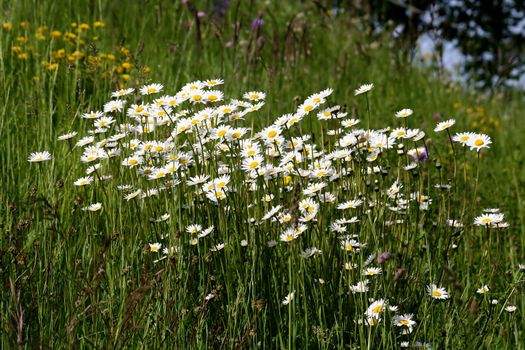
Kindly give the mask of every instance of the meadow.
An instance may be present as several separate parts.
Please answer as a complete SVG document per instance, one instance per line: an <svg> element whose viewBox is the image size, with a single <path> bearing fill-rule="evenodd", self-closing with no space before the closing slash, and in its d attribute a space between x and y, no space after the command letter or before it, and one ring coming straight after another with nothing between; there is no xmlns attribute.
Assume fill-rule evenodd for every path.
<svg viewBox="0 0 525 350"><path fill-rule="evenodd" d="M438 70L431 57L422 57L418 65L408 62L412 53L398 50L387 27L383 33L373 33L357 14L331 10L322 2L220 1L27 1L3 2L0 48L0 158L2 165L0 260L0 345L1 349L43 348L130 349L524 349L525 214L522 194L525 178L523 147L525 128L521 120L525 105L521 91L490 94L461 87Z"/></svg>

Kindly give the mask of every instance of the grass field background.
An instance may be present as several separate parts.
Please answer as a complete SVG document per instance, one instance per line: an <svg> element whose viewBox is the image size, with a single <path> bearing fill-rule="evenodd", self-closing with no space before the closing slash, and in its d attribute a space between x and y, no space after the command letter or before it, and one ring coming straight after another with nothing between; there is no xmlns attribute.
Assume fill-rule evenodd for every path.
<svg viewBox="0 0 525 350"><path fill-rule="evenodd" d="M391 349L407 341L410 347L440 349L514 349L523 347L523 274L525 231L522 194L525 178L523 147L523 92L491 94L466 90L439 74L432 65L412 64L394 46L389 34L372 34L355 13L335 13L320 2L231 1L228 8L214 7L213 2L126 1L29 1L3 2L0 56L0 157L2 165L0 271L3 289L0 300L1 348L258 348ZM424 189L432 193L432 209L427 215L410 206L402 226L385 226L392 217L380 195L398 178L395 151L384 160L392 168L385 177L354 176L348 192L337 181L327 185L341 203L355 198L358 192L380 204L375 209L355 211L361 221L349 230L368 246L358 254L344 252L329 224L340 212L330 206L320 208L317 220L302 237L289 243L278 241L283 228L276 224L254 225L250 217L260 218L275 204L291 210L303 197L304 181L294 176L290 192L282 191L278 183L262 184L253 195L240 189L245 187L241 175L232 175L235 191L227 201L234 211L209 203L184 186L152 200L126 201L116 187L125 183L150 184L120 170L118 162L103 169L114 178L83 189L72 184L85 174L86 165L78 161L82 151L56 137L73 130L85 137L92 123L80 117L84 113L102 109L114 90L157 82L163 84L166 94L174 94L190 81L223 78L226 98L241 98L244 91L265 91L267 104L238 123L258 132L284 114L294 112L308 96L330 87L335 89L325 107L338 104L365 127L368 117L372 128L399 127L394 113L406 107L415 110L407 124L425 130L430 160L420 166L419 179L401 172L405 188ZM454 153L446 134L432 132L438 121L455 118L453 132L470 131L488 134L493 142L489 149ZM398 306L401 314L412 313L417 324L407 336L393 322L396 311L387 311L375 327L360 322L370 302L381 299ZM349 287L360 280L370 254L376 254L373 266L382 252L392 253L365 293L350 293ZM292 135L310 135L320 149L335 147L320 136L337 124L325 124L311 116ZM472 225L484 208L500 208L510 226L507 230L492 230ZM192 246L186 227L192 224L215 227L209 239ZM163 247L178 246L181 251L157 262L161 253L152 253L149 244L163 241ZM448 301L430 298L425 286L439 282L450 294ZM452 230L443 223L461 212L465 202L464 229ZM54 159L41 163L27 162L30 152L49 150ZM434 191L435 182L456 184L448 195ZM314 245L324 253L314 258L305 259L299 254ZM103 211L93 214L80 209L94 202L103 202ZM375 84L366 97L353 92L364 83ZM214 178L219 162L211 160L205 167ZM166 212L171 215L167 222L150 222ZM270 204L259 199L270 192L277 196ZM349 261L357 265L356 271L346 271L342 266ZM475 291L487 283L491 292L481 295ZM210 247L225 242L225 249L210 253ZM294 299L285 306L282 300L294 290ZM280 242L275 248L266 244L272 239ZM456 158L459 175L452 176ZM516 305L514 313L504 310L509 305ZM363 163L358 161L355 172L360 173Z"/></svg>

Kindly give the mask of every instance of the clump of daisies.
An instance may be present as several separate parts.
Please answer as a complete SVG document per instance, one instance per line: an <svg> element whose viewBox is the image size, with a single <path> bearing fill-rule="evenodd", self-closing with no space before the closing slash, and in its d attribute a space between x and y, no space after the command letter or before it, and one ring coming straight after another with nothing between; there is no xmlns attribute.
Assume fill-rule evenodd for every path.
<svg viewBox="0 0 525 350"><path fill-rule="evenodd" d="M83 112L82 117L89 126L88 130L67 132L57 138L73 145L73 154L85 170L71 181L71 186L80 193L109 192L119 197L123 209L137 214L145 208L155 208L148 217L153 229L150 237L142 243L146 258L150 255L153 264L186 255L228 259L251 249L267 251L271 259L286 259L290 266L280 290L268 297L278 304L292 306L295 299L309 300L315 291L326 286L340 286L345 290L329 297L353 300L354 320L359 327L372 327L387 321L404 343L416 344L417 340L408 338L417 325L430 319L403 295L387 295L386 288L409 276L414 281L440 281L415 285L417 301L443 304L455 294L436 271L395 266L400 261L395 256L407 258L409 251L423 252L425 259L455 258L454 250L461 242L456 238L468 230L503 229L509 226L498 209L490 209L471 221L466 192L456 188L456 164L456 147L463 146L477 155L492 143L490 136L468 132L450 133L456 125L454 118L441 122L431 130L437 138L445 134L443 143L453 152L438 152L425 131L410 125L418 112L407 107L395 112L392 119L394 126L378 129L362 126L361 119L351 118L340 104L331 104L332 88L308 96L291 112L274 117L269 124L255 127L257 116L265 105L266 93L250 90L237 99L227 98L221 90L222 79L189 82L174 91L160 84L148 84L136 90L130 88L113 92L109 101L96 110ZM297 280L309 283L295 275L295 266L321 267L328 261L341 270L333 275L314 276L315 286L299 289ZM109 215L111 209L101 201L83 207L86 216ZM366 84L355 90L353 99L365 95L369 125L372 119L368 96L373 93L374 84ZM28 161L39 162L51 159L51 154L44 152L32 154ZM201 297L209 303L219 299L218 291ZM476 293L488 293L488 286L483 286ZM455 201L459 209L453 211L449 201ZM315 128L307 129L312 122L318 123Z"/></svg>

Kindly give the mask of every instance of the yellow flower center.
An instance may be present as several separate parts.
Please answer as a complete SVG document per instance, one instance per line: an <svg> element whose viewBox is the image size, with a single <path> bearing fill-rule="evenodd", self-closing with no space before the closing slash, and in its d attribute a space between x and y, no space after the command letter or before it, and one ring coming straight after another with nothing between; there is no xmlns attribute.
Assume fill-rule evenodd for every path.
<svg viewBox="0 0 525 350"><path fill-rule="evenodd" d="M304 107L304 111L308 112L312 110L314 108L313 105L308 105Z"/></svg>
<svg viewBox="0 0 525 350"><path fill-rule="evenodd" d="M220 137L224 137L226 135L227 131L226 130L222 130L220 131L216 134Z"/></svg>
<svg viewBox="0 0 525 350"><path fill-rule="evenodd" d="M131 159L129 162L130 165L136 165L138 162L138 160L136 159Z"/></svg>
<svg viewBox="0 0 525 350"><path fill-rule="evenodd" d="M200 101L202 98L202 96L200 95L194 95L193 98L194 101Z"/></svg>
<svg viewBox="0 0 525 350"><path fill-rule="evenodd" d="M485 141L484 143L484 140L480 139L478 139L473 143L477 146L481 146L484 145Z"/></svg>
<svg viewBox="0 0 525 350"><path fill-rule="evenodd" d="M277 136L277 131L273 130L269 131L271 132L268 132L267 136L270 138L273 138Z"/></svg>
<svg viewBox="0 0 525 350"><path fill-rule="evenodd" d="M436 290L435 290L431 292L432 296L437 297L443 296L442 295L442 293L440 291Z"/></svg>
<svg viewBox="0 0 525 350"><path fill-rule="evenodd" d="M156 88L151 87L149 88L148 88L147 92L149 93L153 93L157 91Z"/></svg>
<svg viewBox="0 0 525 350"><path fill-rule="evenodd" d="M376 307L372 309L373 313L377 314L377 313L381 312L381 311L383 307L382 305L380 305L376 306Z"/></svg>

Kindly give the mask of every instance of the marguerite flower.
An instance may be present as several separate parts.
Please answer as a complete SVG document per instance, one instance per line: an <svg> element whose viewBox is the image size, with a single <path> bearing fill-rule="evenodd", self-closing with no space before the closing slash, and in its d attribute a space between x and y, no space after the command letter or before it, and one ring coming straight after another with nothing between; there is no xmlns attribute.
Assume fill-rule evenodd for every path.
<svg viewBox="0 0 525 350"><path fill-rule="evenodd" d="M222 92L217 90L212 90L207 92L206 91L205 97L207 101L212 102L217 102L223 100L223 96L224 96Z"/></svg>
<svg viewBox="0 0 525 350"><path fill-rule="evenodd" d="M98 211L102 209L102 203L98 202L90 205L82 209L85 211L87 210L88 211L94 212Z"/></svg>
<svg viewBox="0 0 525 350"><path fill-rule="evenodd" d="M85 177L80 178L74 182L74 185L79 186L85 186L91 184L92 180L93 182L93 177L89 176Z"/></svg>
<svg viewBox="0 0 525 350"><path fill-rule="evenodd" d="M104 115L103 114L103 113L99 111L93 112L95 111L90 111L92 112L82 114L82 116L80 117L87 119L97 119Z"/></svg>
<svg viewBox="0 0 525 350"><path fill-rule="evenodd" d="M489 287L486 285L483 286L478 289L477 289L476 293L481 294L485 294L489 292Z"/></svg>
<svg viewBox="0 0 525 350"><path fill-rule="evenodd" d="M94 125L95 127L100 128L106 127L115 122L115 119L111 117L102 117L96 120L95 119Z"/></svg>
<svg viewBox="0 0 525 350"><path fill-rule="evenodd" d="M502 222L504 218L504 214L498 213L483 213L483 214L475 218L474 223L475 225L480 226L492 226L498 224Z"/></svg>
<svg viewBox="0 0 525 350"><path fill-rule="evenodd" d="M453 119L452 119L438 123L435 129L433 130L436 132L440 132L447 129L451 127L455 124L455 120Z"/></svg>
<svg viewBox="0 0 525 350"><path fill-rule="evenodd" d="M47 161L52 159L52 158L51 154L47 151L43 151L41 152L35 152L31 153L28 159L29 162L42 162Z"/></svg>
<svg viewBox="0 0 525 350"><path fill-rule="evenodd" d="M135 155L127 158L126 158L122 161L122 165L130 167L134 167L134 166L142 164L143 160L144 159L140 156Z"/></svg>
<svg viewBox="0 0 525 350"><path fill-rule="evenodd" d="M151 243L147 244L149 245L149 251L152 252L159 252L161 248L162 244L157 242L158 243Z"/></svg>
<svg viewBox="0 0 525 350"><path fill-rule="evenodd" d="M243 96L244 99L252 100L253 101L257 101L265 99L266 95L265 93L256 91L252 91L245 93Z"/></svg>
<svg viewBox="0 0 525 350"><path fill-rule="evenodd" d="M295 295L295 291L294 291L290 293L284 298L284 300L282 302L283 305L287 305L293 300Z"/></svg>
<svg viewBox="0 0 525 350"><path fill-rule="evenodd" d="M77 132L73 131L74 132L67 133L59 136L58 139L59 140L61 141L70 139L74 137L78 134Z"/></svg>
<svg viewBox="0 0 525 350"><path fill-rule="evenodd" d="M466 132L462 133L458 133L454 135L452 139L453 141L461 143L463 146L467 146L469 142L473 137L476 134L469 132Z"/></svg>
<svg viewBox="0 0 525 350"><path fill-rule="evenodd" d="M368 286L369 281L367 280L363 281L359 281L356 285L351 285L349 288L352 293L364 293L368 292L369 289ZM349 270L353 269L355 267L352 265L349 266L352 268L348 268L346 264L352 264L350 263L346 263L345 266L346 269Z"/></svg>
<svg viewBox="0 0 525 350"><path fill-rule="evenodd" d="M128 88L126 89L121 89L116 91L111 94L112 97L119 97L123 96L128 95L134 92L134 89L132 88Z"/></svg>
<svg viewBox="0 0 525 350"><path fill-rule="evenodd" d="M155 84L146 85L140 88L140 90L139 90L142 95L147 95L160 92L163 88L163 85L154 83Z"/></svg>
<svg viewBox="0 0 525 350"><path fill-rule="evenodd" d="M449 298L449 295L445 289L446 288L441 288L436 286L435 284L430 284L432 285L427 286L427 290L429 294L432 298L437 299L443 300Z"/></svg>
<svg viewBox="0 0 525 350"><path fill-rule="evenodd" d="M363 275L368 276L373 276L378 275L382 273L382 269L381 268L373 267L369 267L371 268L367 268L363 271Z"/></svg>
<svg viewBox="0 0 525 350"><path fill-rule="evenodd" d="M200 232L202 230L202 226L197 224L195 224L188 226L186 229L187 232L192 234L196 234Z"/></svg>
<svg viewBox="0 0 525 350"><path fill-rule="evenodd" d="M378 300L374 301L368 308L365 314L369 317L374 318L378 318L380 314L380 313L384 311L385 302L382 298Z"/></svg>
<svg viewBox="0 0 525 350"><path fill-rule="evenodd" d="M299 236L296 232L295 234L295 230L292 228L293 229L288 229L283 233L280 236L280 240L284 242L290 242L297 238Z"/></svg>
<svg viewBox="0 0 525 350"><path fill-rule="evenodd" d="M224 80L222 79L213 79L211 80L207 80L203 82L204 85L208 87L211 87L223 84L224 82Z"/></svg>
<svg viewBox="0 0 525 350"><path fill-rule="evenodd" d="M215 252L217 252L223 249L226 245L226 243L221 243L217 244L211 248L210 247L210 251Z"/></svg>
<svg viewBox="0 0 525 350"><path fill-rule="evenodd" d="M205 183L207 180L208 182L209 176L207 175L197 175L199 176L190 177L188 181L187 179L187 185L189 186L193 186Z"/></svg>
<svg viewBox="0 0 525 350"><path fill-rule="evenodd" d="M413 316L413 314L405 314L403 315L398 315L394 316L394 325L398 326L399 327L403 327L412 328L416 323L416 322L412 320Z"/></svg>
<svg viewBox="0 0 525 350"><path fill-rule="evenodd" d="M505 311L510 312L508 313L512 313L516 311L517 309L517 307L513 305L509 305L505 307Z"/></svg>
<svg viewBox="0 0 525 350"><path fill-rule="evenodd" d="M307 259L316 255L318 255L322 253L323 252L315 247L310 247L312 248L308 248L300 254L303 258Z"/></svg>
<svg viewBox="0 0 525 350"><path fill-rule="evenodd" d="M125 102L126 101L120 100L112 100L114 101L110 101L104 105L104 112L108 113L109 112L119 112L123 109ZM96 117L97 119L103 115L101 114Z"/></svg>
<svg viewBox="0 0 525 350"><path fill-rule="evenodd" d="M492 142L489 136L484 134L474 134L471 139L467 142L467 146L468 146L472 149L474 149L479 152L482 148L489 148L489 146Z"/></svg>
<svg viewBox="0 0 525 350"><path fill-rule="evenodd" d="M271 144L274 143L272 142L278 138L282 131L281 128L272 125L264 129L260 132L261 137L267 142Z"/></svg>
<svg viewBox="0 0 525 350"><path fill-rule="evenodd" d="M206 101L206 92L202 90L191 90L190 94L189 95L189 101L192 103L205 103Z"/></svg>
<svg viewBox="0 0 525 350"><path fill-rule="evenodd" d="M413 114L413 110L411 109L403 109L395 113L396 118L406 118Z"/></svg>
<svg viewBox="0 0 525 350"><path fill-rule="evenodd" d="M337 206L337 209L341 210L348 209L354 209L358 207L363 204L363 201L359 199L354 199L356 200L350 200L346 202L342 203Z"/></svg>
<svg viewBox="0 0 525 350"><path fill-rule="evenodd" d="M358 89L355 90L355 96L365 93L371 90L374 86L374 84L363 84L365 85L361 85Z"/></svg>
<svg viewBox="0 0 525 350"><path fill-rule="evenodd" d="M263 157L258 155L253 157L245 158L242 163L242 168L246 171L253 171L261 167L263 161Z"/></svg>
<svg viewBox="0 0 525 350"><path fill-rule="evenodd" d="M341 241L341 248L346 251L352 251L358 252L362 244L357 241L352 239L353 240L345 240Z"/></svg>

